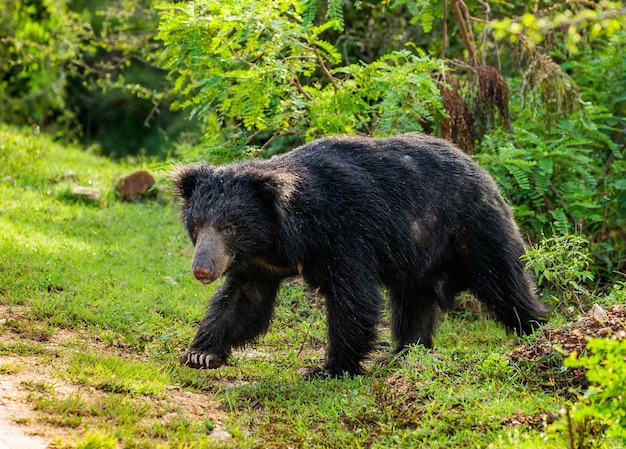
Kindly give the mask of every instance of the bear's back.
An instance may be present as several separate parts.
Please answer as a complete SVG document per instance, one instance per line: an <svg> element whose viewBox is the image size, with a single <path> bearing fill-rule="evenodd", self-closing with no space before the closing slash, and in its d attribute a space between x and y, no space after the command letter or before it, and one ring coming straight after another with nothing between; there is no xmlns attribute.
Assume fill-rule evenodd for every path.
<svg viewBox="0 0 626 449"><path fill-rule="evenodd" d="M373 189L381 189L395 197L418 196L431 197L432 201L442 200L451 201L455 198L464 203L481 195L499 196L496 186L489 174L475 163L471 158L446 141L414 133L410 133L388 138L351 137L330 137L317 140L297 148L285 154L271 159L268 163L281 169L299 173L301 179L314 184L319 188L340 189L346 193L374 194Z"/></svg>

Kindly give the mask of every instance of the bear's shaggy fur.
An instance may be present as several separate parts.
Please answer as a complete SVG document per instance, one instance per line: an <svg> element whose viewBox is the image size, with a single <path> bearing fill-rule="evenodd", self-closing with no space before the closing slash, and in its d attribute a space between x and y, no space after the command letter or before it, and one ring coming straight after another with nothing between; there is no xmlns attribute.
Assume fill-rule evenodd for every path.
<svg viewBox="0 0 626 449"><path fill-rule="evenodd" d="M374 345L382 300L379 287L388 289L392 311L392 332L397 352L416 342L431 348L439 310L452 309L456 294L467 289L488 306L505 326L522 334L532 331L546 311L537 299L520 257L525 247L511 213L489 174L448 142L412 133L388 138L335 137L318 140L268 160L254 160L218 167L201 164L176 167L171 176L175 193L181 200L182 217L194 245L193 273L202 283L209 283L224 275L226 279L214 296L189 351L182 356L181 363L198 368L216 368L226 361L233 348L251 341L268 329L281 280L301 273L306 283L326 296L328 352L322 369L307 370L308 374L336 376L361 373L361 363Z"/></svg>

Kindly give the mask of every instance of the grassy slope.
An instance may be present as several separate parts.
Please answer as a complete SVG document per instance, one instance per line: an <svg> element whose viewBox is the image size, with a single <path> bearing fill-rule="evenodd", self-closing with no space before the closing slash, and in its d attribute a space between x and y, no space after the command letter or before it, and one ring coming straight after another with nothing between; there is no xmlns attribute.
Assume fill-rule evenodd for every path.
<svg viewBox="0 0 626 449"><path fill-rule="evenodd" d="M437 357L416 348L393 369L373 367L369 376L342 380L306 381L296 376L297 367L315 362L323 355L324 325L320 302L296 283L283 288L273 327L258 345L236 353L232 366L206 372L177 367L177 357L194 334L194 322L201 318L210 290L195 282L189 272L191 249L168 200L122 205L112 194L115 178L134 169L114 164L73 147L63 147L41 136L0 126L0 301L7 318L0 327L0 376L13 376L34 364L43 367L46 382L21 382L37 415L36 422L47 424L44 434L55 436L58 447L201 447L235 444L241 447L488 447L565 447L565 440L555 431L544 437L540 414L557 412L565 402L565 393L541 385L522 369L508 363L506 357L516 341L492 321L468 312L447 316L437 334ZM74 201L67 193L72 185L93 185L106 193L101 205ZM173 399L172 390L206 400L200 413L192 414ZM220 444L208 435L219 423L235 438ZM59 385L72 387L69 396Z"/></svg>

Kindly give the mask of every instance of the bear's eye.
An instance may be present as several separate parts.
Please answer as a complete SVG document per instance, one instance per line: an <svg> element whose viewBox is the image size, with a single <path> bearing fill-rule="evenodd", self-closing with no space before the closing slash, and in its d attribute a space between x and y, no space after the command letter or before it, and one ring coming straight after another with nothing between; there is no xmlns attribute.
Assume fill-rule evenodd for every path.
<svg viewBox="0 0 626 449"><path fill-rule="evenodd" d="M199 233L200 227L198 224L195 224L192 229L190 234L193 241L195 242Z"/></svg>
<svg viewBox="0 0 626 449"><path fill-rule="evenodd" d="M225 234L230 234L228 235L234 234L235 230L233 226L224 226L219 230Z"/></svg>

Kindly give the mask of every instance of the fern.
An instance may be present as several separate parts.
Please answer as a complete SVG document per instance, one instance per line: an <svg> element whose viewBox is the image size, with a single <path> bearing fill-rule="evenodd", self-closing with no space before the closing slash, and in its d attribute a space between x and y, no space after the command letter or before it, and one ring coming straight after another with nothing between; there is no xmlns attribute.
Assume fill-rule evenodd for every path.
<svg viewBox="0 0 626 449"><path fill-rule="evenodd" d="M522 169L520 165L516 165L509 163L505 163L504 165L514 177L517 182L517 185L521 188L525 190L530 190L531 186L530 180L526 172Z"/></svg>
<svg viewBox="0 0 626 449"><path fill-rule="evenodd" d="M411 16L410 23L413 24L420 23L424 32L428 33L432 31L434 20L435 19L434 8L432 0L391 0L389 3L390 8L393 9L402 5L406 6L407 10Z"/></svg>
<svg viewBox="0 0 626 449"><path fill-rule="evenodd" d="M553 172L554 164L552 158L547 156L542 158L538 161L537 168L537 175L535 179L535 188L536 192L542 194L546 192Z"/></svg>
<svg viewBox="0 0 626 449"><path fill-rule="evenodd" d="M302 16L303 24L304 28L308 28L312 26L315 20L318 5L317 0L303 0L303 4L304 8Z"/></svg>
<svg viewBox="0 0 626 449"><path fill-rule="evenodd" d="M341 24L338 24L336 19L332 19L320 25L311 28L311 39L315 39L324 32L330 29L334 29Z"/></svg>
<svg viewBox="0 0 626 449"><path fill-rule="evenodd" d="M342 6L342 0L328 0L328 8L329 20L335 24L334 28L338 31L344 31L344 18Z"/></svg>
<svg viewBox="0 0 626 449"><path fill-rule="evenodd" d="M432 31L435 18L433 6L429 3L430 4L426 5L422 13L421 21L422 23L422 28L425 33L429 33Z"/></svg>
<svg viewBox="0 0 626 449"><path fill-rule="evenodd" d="M312 39L310 43L324 50L325 54L329 59L332 64L337 64L341 61L342 57L338 50L330 43L320 39Z"/></svg>
<svg viewBox="0 0 626 449"><path fill-rule="evenodd" d="M562 209L557 209L548 211L554 220L552 224L557 232L561 234L567 234L571 232L571 226L567 217L565 213Z"/></svg>
<svg viewBox="0 0 626 449"><path fill-rule="evenodd" d="M327 0L327 7L328 15L327 20L323 23L329 25L329 27L339 31L343 31L345 26L342 4L343 0ZM313 25L317 13L318 5L317 0L303 0L303 25L305 28L309 28Z"/></svg>

